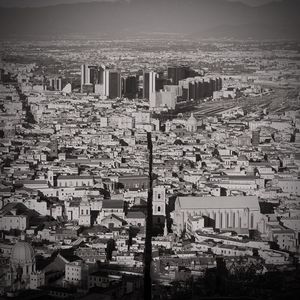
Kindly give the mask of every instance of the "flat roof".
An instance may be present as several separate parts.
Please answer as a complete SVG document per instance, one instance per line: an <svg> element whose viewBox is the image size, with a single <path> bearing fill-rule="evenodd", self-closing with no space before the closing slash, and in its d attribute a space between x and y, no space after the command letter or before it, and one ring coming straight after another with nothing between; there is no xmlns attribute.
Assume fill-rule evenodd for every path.
<svg viewBox="0 0 300 300"><path fill-rule="evenodd" d="M57 178L57 180L70 180L79 179L77 180L84 179L93 179L93 176L89 176L85 175L84 176L76 175L59 175Z"/></svg>
<svg viewBox="0 0 300 300"><path fill-rule="evenodd" d="M103 200L102 204L102 208L116 208L123 209L124 205L124 201L122 200Z"/></svg>
<svg viewBox="0 0 300 300"><path fill-rule="evenodd" d="M176 200L177 204L179 205L181 209L224 209L235 208L242 209L247 208L251 209L260 210L259 202L258 197L254 196L220 196L216 197L210 196L178 196Z"/></svg>

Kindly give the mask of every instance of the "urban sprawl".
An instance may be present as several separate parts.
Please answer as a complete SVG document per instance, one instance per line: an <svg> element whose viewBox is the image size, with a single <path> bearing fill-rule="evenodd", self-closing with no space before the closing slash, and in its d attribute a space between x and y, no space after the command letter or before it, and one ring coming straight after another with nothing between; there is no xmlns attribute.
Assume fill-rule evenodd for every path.
<svg viewBox="0 0 300 300"><path fill-rule="evenodd" d="M40 51L49 61L30 62L31 47L19 46L0 62L0 292L3 297L26 297L50 299L142 299L144 258L149 180L149 151L147 133L151 132L153 149L152 258L153 299L195 299L192 295L213 296L240 296L245 294L256 299L280 299L299 293L300 178L300 147L299 50L278 50L279 45L240 44L234 52L230 43L218 43L203 51L186 48L172 52L172 41L164 45L148 41L149 50L141 49L144 56L138 55L140 44L130 52L127 43L122 51L112 47L103 50L102 62L95 53L77 51L72 41L68 53L58 50ZM24 51L24 63L18 56L17 50ZM166 57L160 47L166 47ZM196 56L203 64L196 64ZM60 64L52 63L55 57Z"/></svg>

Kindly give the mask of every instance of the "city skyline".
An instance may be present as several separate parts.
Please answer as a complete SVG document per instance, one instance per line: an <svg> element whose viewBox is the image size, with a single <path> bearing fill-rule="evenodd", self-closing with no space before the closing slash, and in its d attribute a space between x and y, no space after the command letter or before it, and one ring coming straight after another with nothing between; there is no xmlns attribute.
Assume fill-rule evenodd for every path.
<svg viewBox="0 0 300 300"><path fill-rule="evenodd" d="M12 0L9 7L1 7L5 0L0 0L0 299L53 300L69 299L88 300L194 300L202 299L298 300L300 288L300 37L300 1L222 0L119 0L115 1L61 0ZM32 7L21 7L25 2Z"/></svg>

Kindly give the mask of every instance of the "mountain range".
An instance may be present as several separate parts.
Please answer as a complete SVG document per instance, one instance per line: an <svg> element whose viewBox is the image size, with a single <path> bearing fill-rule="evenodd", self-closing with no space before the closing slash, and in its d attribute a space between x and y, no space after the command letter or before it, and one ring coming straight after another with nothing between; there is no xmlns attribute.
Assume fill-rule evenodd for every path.
<svg viewBox="0 0 300 300"><path fill-rule="evenodd" d="M182 35L192 38L228 38L245 39L249 38L258 39L300 39L300 17L299 19L300 1L296 0L284 0L280 2L273 2L257 7L252 7L239 2L233 2L221 0L117 0L106 2L91 2L64 4L42 7L0 7L0 37L17 36L42 36L47 38L48 36L75 35L128 37L136 35L163 34Z"/></svg>

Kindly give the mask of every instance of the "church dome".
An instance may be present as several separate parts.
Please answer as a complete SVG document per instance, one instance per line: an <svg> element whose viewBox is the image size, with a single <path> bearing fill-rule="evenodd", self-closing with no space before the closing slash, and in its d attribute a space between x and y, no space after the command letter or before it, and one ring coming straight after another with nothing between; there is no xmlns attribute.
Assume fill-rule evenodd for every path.
<svg viewBox="0 0 300 300"><path fill-rule="evenodd" d="M194 116L192 112L191 115L187 121L187 122L189 125L196 126L197 124L197 120Z"/></svg>
<svg viewBox="0 0 300 300"><path fill-rule="evenodd" d="M35 258L35 254L32 246L28 243L23 241L19 241L13 246L11 254L11 263L15 265L19 265L21 266L34 263Z"/></svg>

